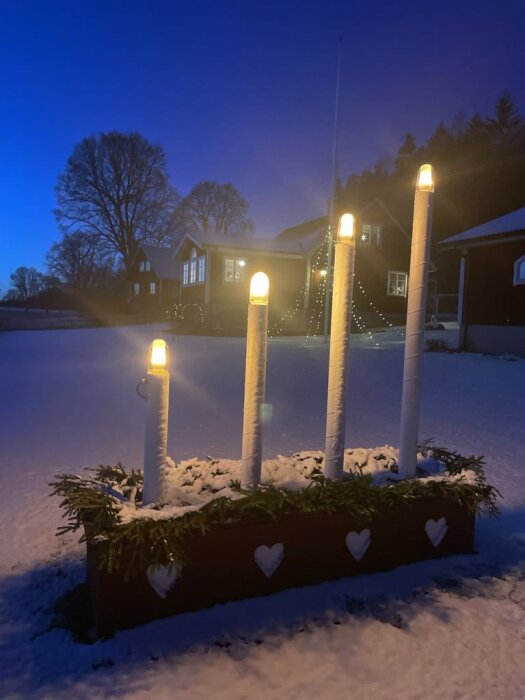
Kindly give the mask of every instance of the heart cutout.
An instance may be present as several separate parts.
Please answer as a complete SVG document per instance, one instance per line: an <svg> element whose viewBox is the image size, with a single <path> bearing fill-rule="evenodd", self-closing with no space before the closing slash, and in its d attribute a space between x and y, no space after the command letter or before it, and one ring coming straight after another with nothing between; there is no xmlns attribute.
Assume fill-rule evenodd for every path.
<svg viewBox="0 0 525 700"><path fill-rule="evenodd" d="M448 528L447 522L445 517L441 517L440 519L436 520L430 519L426 522L425 526L425 530L427 535L434 547L438 547L446 533Z"/></svg>
<svg viewBox="0 0 525 700"><path fill-rule="evenodd" d="M371 534L370 529L366 528L359 532L352 531L347 534L345 539L346 545L351 554L356 561L361 560L370 545L371 539Z"/></svg>
<svg viewBox="0 0 525 700"><path fill-rule="evenodd" d="M282 561L284 556L284 545L281 543L276 543L270 547L263 545L256 548L254 552L254 558L257 564L266 577L270 578Z"/></svg>
<svg viewBox="0 0 525 700"><path fill-rule="evenodd" d="M173 564L167 565L150 565L147 570L147 578L150 584L160 598L165 599L168 593L175 584L178 577L182 569L181 565Z"/></svg>

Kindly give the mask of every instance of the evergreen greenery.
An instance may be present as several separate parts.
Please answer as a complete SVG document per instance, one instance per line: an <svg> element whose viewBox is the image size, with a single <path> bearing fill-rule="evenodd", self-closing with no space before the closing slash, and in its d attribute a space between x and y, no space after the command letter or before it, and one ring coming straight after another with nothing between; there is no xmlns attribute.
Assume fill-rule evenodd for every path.
<svg viewBox="0 0 525 700"><path fill-rule="evenodd" d="M455 480L436 480L421 478L393 481L387 486L380 487L373 485L371 476L348 475L341 481L331 481L317 475L308 487L300 491L285 491L272 486L260 487L253 491L242 491L239 484L232 482L232 487L242 493L244 497L234 500L224 497L211 501L198 510L176 517L162 519L142 518L123 523L119 519L119 501L129 499L139 499L142 479L141 472L128 472L120 465L99 467L91 480L65 474L52 483L52 494L61 496L67 524L59 528L59 534L85 528L82 540L91 543L103 542L102 565L110 572L120 570L128 576L152 564L184 563L187 556L187 542L191 535L202 534L221 526L280 519L300 513L321 513L328 514L351 511L357 527L366 525L374 516L391 508L419 499L448 499L459 503L470 512L497 515L496 498L501 494L485 481L482 458L466 457L442 448L433 447L426 441L421 448L424 454L432 449L434 457L445 463L449 476L457 476ZM476 473L475 483L469 482L461 474L469 469Z"/></svg>

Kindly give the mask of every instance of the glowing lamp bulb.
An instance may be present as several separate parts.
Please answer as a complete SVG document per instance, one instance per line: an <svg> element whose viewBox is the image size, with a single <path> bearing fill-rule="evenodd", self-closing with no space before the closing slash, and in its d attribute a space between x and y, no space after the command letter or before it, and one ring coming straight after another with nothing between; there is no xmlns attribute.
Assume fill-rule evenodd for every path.
<svg viewBox="0 0 525 700"><path fill-rule="evenodd" d="M250 303L255 304L268 304L269 288L269 278L264 272L257 272L252 277L250 285Z"/></svg>
<svg viewBox="0 0 525 700"><path fill-rule="evenodd" d="M168 368L168 347L166 342L162 339L154 339L150 346L149 353L149 369L155 371L166 371Z"/></svg>
<svg viewBox="0 0 525 700"><path fill-rule="evenodd" d="M434 192L434 184L433 169L430 164L424 164L419 168L417 184L417 189L421 191Z"/></svg>
<svg viewBox="0 0 525 700"><path fill-rule="evenodd" d="M345 213L340 217L339 224L339 229L338 236L340 240L348 240L353 239L354 235L354 231L355 221L354 216L350 213Z"/></svg>

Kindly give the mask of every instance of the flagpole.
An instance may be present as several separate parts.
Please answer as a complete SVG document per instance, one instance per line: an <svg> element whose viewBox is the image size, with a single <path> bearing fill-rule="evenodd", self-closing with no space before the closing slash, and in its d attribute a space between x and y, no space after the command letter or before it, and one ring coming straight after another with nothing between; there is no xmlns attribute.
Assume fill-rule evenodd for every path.
<svg viewBox="0 0 525 700"><path fill-rule="evenodd" d="M328 341L328 336L330 308L330 294L332 283L332 257L334 238L334 205L337 174L337 140L339 109L340 83L340 76L342 45L342 37L338 41L337 62L334 118L334 126L332 159L331 193L329 211L329 218L327 274L325 278L324 327L324 334L323 338L325 345Z"/></svg>

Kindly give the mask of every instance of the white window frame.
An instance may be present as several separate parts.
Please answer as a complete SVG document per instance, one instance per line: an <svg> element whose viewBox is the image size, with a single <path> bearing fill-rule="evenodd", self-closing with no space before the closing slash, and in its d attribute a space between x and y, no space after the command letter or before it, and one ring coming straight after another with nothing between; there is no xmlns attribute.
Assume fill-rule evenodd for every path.
<svg viewBox="0 0 525 700"><path fill-rule="evenodd" d="M363 223L361 233L361 241L364 245L368 245L372 247L382 247L382 228L380 225Z"/></svg>
<svg viewBox="0 0 525 700"><path fill-rule="evenodd" d="M151 281L149 284L149 292L151 296L153 296L157 294L157 284L155 281Z"/></svg>
<svg viewBox="0 0 525 700"><path fill-rule="evenodd" d="M181 282L183 287L194 286L205 283L206 277L206 255L198 256L195 248L193 248L190 254L190 260L182 263L182 280Z"/></svg>
<svg viewBox="0 0 525 700"><path fill-rule="evenodd" d="M393 270L395 271L388 271L387 280L387 296L392 296L406 298L408 290L408 275L406 272ZM391 285L391 279L395 274L395 288L398 289L399 287L399 277L403 278L404 282L404 293L390 291Z"/></svg>
<svg viewBox="0 0 525 700"><path fill-rule="evenodd" d="M516 286L521 285L525 285L525 255L523 255L514 262L514 266L513 285Z"/></svg>
<svg viewBox="0 0 525 700"><path fill-rule="evenodd" d="M139 264L139 272L147 272L151 270L151 265L150 261L146 260L142 260Z"/></svg>
<svg viewBox="0 0 525 700"><path fill-rule="evenodd" d="M235 256L223 256L223 282L227 284L235 284L244 283L246 278L246 271L247 263L246 258ZM227 268L231 268L232 278L227 278Z"/></svg>
<svg viewBox="0 0 525 700"><path fill-rule="evenodd" d="M140 282L135 282L133 285L133 296L140 296Z"/></svg>

